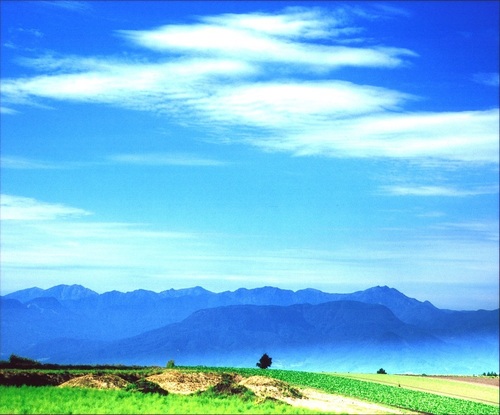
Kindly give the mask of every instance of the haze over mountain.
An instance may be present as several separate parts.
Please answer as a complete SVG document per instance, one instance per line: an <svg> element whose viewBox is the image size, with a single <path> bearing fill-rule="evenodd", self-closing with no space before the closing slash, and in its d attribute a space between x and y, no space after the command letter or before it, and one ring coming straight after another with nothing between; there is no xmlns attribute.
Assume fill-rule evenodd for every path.
<svg viewBox="0 0 500 415"><path fill-rule="evenodd" d="M331 294L312 289L293 291L270 287L213 293L200 287L180 290L168 290L159 293L143 290L124 293L116 291L100 294L81 286L60 285L46 290L31 288L0 297L1 312L1 358L5 359L13 353L48 362L81 363L165 364L168 359L175 359L178 364L253 366L261 353L266 352L274 356L275 367L318 370L373 371L381 367L391 371L424 373L480 373L498 368L499 310L457 311L438 309L428 302L410 298L393 288L379 286L349 294Z"/></svg>

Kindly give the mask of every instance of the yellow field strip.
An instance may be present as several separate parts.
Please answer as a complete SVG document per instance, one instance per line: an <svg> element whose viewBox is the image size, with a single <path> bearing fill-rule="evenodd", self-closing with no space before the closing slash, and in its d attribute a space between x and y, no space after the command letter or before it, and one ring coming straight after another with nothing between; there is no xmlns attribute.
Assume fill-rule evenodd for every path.
<svg viewBox="0 0 500 415"><path fill-rule="evenodd" d="M369 381L394 386L398 386L409 389L453 397L471 400L483 403L494 404L499 404L499 388L494 386L463 382L454 380L434 378L427 376L387 375L372 374L333 373L333 375Z"/></svg>

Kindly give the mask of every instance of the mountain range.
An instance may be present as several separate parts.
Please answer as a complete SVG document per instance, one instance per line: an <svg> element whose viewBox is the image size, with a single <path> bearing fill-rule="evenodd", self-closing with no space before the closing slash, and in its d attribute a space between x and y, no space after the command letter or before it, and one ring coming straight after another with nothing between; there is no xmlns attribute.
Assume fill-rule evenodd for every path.
<svg viewBox="0 0 500 415"><path fill-rule="evenodd" d="M268 287L213 293L201 287L157 292L140 290L125 293L114 291L100 294L79 285L60 285L46 290L34 288L19 291L0 297L1 324L0 351L3 360L13 353L45 362L68 363L109 363L163 365L172 358L179 364L200 365L254 366L261 354L266 352L273 357L274 367L338 371L373 371L382 367L393 372L474 374L498 369L499 310L458 311L438 309L429 302L410 298L393 288L379 286L348 294L332 294L313 289L294 291Z"/></svg>

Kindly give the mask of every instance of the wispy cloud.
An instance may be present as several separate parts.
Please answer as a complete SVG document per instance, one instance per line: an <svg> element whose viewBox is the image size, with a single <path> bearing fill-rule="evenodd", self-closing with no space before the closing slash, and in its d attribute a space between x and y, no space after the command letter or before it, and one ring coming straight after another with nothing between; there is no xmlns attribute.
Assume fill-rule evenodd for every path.
<svg viewBox="0 0 500 415"><path fill-rule="evenodd" d="M1 114L14 115L19 113L19 111L13 109L8 107L1 106L0 108L0 112Z"/></svg>
<svg viewBox="0 0 500 415"><path fill-rule="evenodd" d="M0 195L1 211L1 217L2 221L45 221L73 217L79 217L91 215L91 212L82 209L71 207L61 204L57 204L41 202L35 199L24 197L4 194Z"/></svg>
<svg viewBox="0 0 500 415"><path fill-rule="evenodd" d="M180 166L203 167L223 166L227 164L227 162L198 156L196 154L184 153L143 153L141 154L117 154L109 157L109 161L113 162L125 164L147 166Z"/></svg>
<svg viewBox="0 0 500 415"><path fill-rule="evenodd" d="M416 185L412 186L402 185L389 185L382 187L383 192L390 195L401 196L412 196L435 197L464 197L491 194L498 194L498 187L492 186L469 189L460 189L452 187L425 185Z"/></svg>
<svg viewBox="0 0 500 415"><path fill-rule="evenodd" d="M472 235L487 240L497 242L499 241L499 235L500 231L498 218L497 220L487 220L479 221L479 220L463 222L443 222L434 226L438 229L442 229L450 233L458 233L465 236L469 236Z"/></svg>
<svg viewBox="0 0 500 415"><path fill-rule="evenodd" d="M46 169L57 169L64 167L60 164L57 164L45 161L21 157L7 156L0 156L0 168L5 169L19 169L23 170Z"/></svg>
<svg viewBox="0 0 500 415"><path fill-rule="evenodd" d="M492 72L490 73L480 73L474 74L473 79L473 81L481 84L494 87L498 87L500 84L500 76L498 72Z"/></svg>
<svg viewBox="0 0 500 415"><path fill-rule="evenodd" d="M73 169L104 166L117 165L158 166L156 167L167 166L213 167L226 166L229 162L208 157L195 153L163 152L161 153L137 153L115 154L104 157L98 160L58 161L58 162L21 157L7 156L0 157L0 168L5 169L30 170L61 169Z"/></svg>
<svg viewBox="0 0 500 415"><path fill-rule="evenodd" d="M39 3L45 6L48 6L63 9L70 11L82 13L87 12L93 8L90 3L86 1L62 0L56 0L54 1L40 1Z"/></svg>

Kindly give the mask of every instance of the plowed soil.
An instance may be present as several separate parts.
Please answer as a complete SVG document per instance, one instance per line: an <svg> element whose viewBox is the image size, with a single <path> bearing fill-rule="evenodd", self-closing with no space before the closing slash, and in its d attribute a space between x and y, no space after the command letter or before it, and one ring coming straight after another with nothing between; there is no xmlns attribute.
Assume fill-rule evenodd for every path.
<svg viewBox="0 0 500 415"><path fill-rule="evenodd" d="M498 377L475 376L433 376L433 377L452 380L463 382L474 383L500 387L500 378Z"/></svg>

